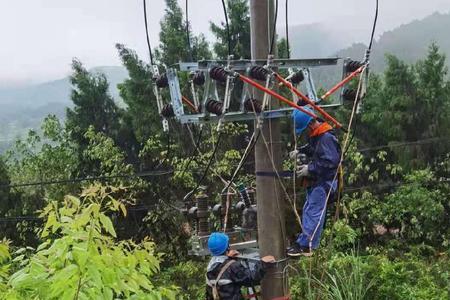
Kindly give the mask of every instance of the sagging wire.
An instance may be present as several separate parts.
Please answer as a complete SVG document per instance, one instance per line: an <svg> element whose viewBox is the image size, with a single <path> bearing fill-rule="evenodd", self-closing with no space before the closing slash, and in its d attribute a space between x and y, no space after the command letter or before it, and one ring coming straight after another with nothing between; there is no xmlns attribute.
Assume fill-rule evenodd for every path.
<svg viewBox="0 0 450 300"><path fill-rule="evenodd" d="M148 28L147 11L146 4L146 0L143 0L143 4L144 20L145 25L146 39L149 52L150 60L152 66L154 63L154 61L151 47L149 35Z"/></svg>
<svg viewBox="0 0 450 300"><path fill-rule="evenodd" d="M104 180L122 178L150 177L169 175L173 173L173 170L151 170L153 171L141 172L133 174L121 174L109 176L103 176L89 177L68 179L54 180L34 182L14 184L8 184L0 185L0 188L15 188L22 187L39 186L59 184L79 183L80 182L89 181Z"/></svg>
<svg viewBox="0 0 450 300"><path fill-rule="evenodd" d="M287 0L285 2L285 28L286 42L287 58L290 59L291 55L290 56L291 52L289 40L289 23L288 19L289 15L289 1Z"/></svg>
<svg viewBox="0 0 450 300"><path fill-rule="evenodd" d="M195 188L192 190L187 194L185 196L182 200L187 201L200 187L202 183L205 179L207 175L215 157L217 151L219 147L222 136L222 132L219 132L219 134L215 145L212 153L210 157L207 165L204 171L202 176L198 182Z"/></svg>
<svg viewBox="0 0 450 300"><path fill-rule="evenodd" d="M228 42L228 56L232 55L231 38L230 28L229 23L227 9L226 5L225 0L222 0L222 3L223 9L226 25L227 36Z"/></svg>
<svg viewBox="0 0 450 300"><path fill-rule="evenodd" d="M189 55L188 59L191 61L193 60L191 44L190 39L189 20L189 11L188 0L185 0L185 12L186 16L185 23L186 37L186 41L188 48L188 55Z"/></svg>
<svg viewBox="0 0 450 300"><path fill-rule="evenodd" d="M203 131L203 127L201 127L196 141L192 140L194 141L194 148L190 155L190 158L183 169L180 175L180 178L182 178L189 167L191 163L194 160L195 154L198 150L199 152L199 147L201 140ZM189 127L187 127L193 139L193 137L189 125L186 125Z"/></svg>
<svg viewBox="0 0 450 300"><path fill-rule="evenodd" d="M222 183L226 184L228 182L213 168L212 167L211 171L214 175L222 181ZM187 127L190 134L189 135L191 139L193 145L197 144L192 133L191 129L188 127ZM201 157L203 154L200 149L200 147L197 147L193 149L196 150Z"/></svg>
<svg viewBox="0 0 450 300"><path fill-rule="evenodd" d="M270 151L270 149L266 139L265 138L264 134L262 134L263 141L270 158L273 170L276 174L281 187L282 187L283 191L284 192L286 197L293 208L298 223L301 229L303 230L303 228L300 216L297 211L295 203L293 203L291 198L287 190L277 169L273 157L273 151ZM259 117L254 108L253 113L255 114L255 118L258 119ZM277 196L277 204L280 208L277 189L276 188ZM280 227L284 228L282 223ZM259 133L261 133L261 130L259 130Z"/></svg>
<svg viewBox="0 0 450 300"><path fill-rule="evenodd" d="M378 17L379 5L378 0L376 0L376 7L374 20L372 30L370 41L368 49L370 50L372 49L373 39L374 41L374 36L376 28Z"/></svg>
<svg viewBox="0 0 450 300"><path fill-rule="evenodd" d="M362 88L362 79L364 74L364 70L359 77L358 87L350 118L350 120L347 128L348 132L345 139L343 150L347 147L350 140L350 136L352 128L352 124L356 113L359 94ZM324 217L326 210L333 188L330 186L325 202L324 207L321 212L318 222L312 234L309 238L309 250L312 251L312 242ZM342 152L340 160L336 171L332 181L333 182L337 181L338 174L344 160L345 152Z"/></svg>
<svg viewBox="0 0 450 300"><path fill-rule="evenodd" d="M233 183L234 185L234 180L237 175L244 165L250 154L255 145L258 140L261 133L260 130L256 130L255 130L252 135L248 144L243 154L237 167L233 173L225 188L221 191L223 192L227 191L231 186ZM257 135L256 132L257 131Z"/></svg>
<svg viewBox="0 0 450 300"><path fill-rule="evenodd" d="M275 2L275 10L274 17L273 26L271 29L271 35L269 51L269 55L272 55L274 51L274 47L276 35L276 27L278 15L278 11L279 1L277 0ZM268 14L268 17L270 21L270 14ZM270 5L267 6L270 7ZM270 24L270 22L267 23Z"/></svg>
<svg viewBox="0 0 450 300"><path fill-rule="evenodd" d="M229 196L232 195L228 192L231 187L232 183L233 184L235 185L234 180L237 175L243 166L245 162L249 156L257 142L261 133L261 131L259 130L255 130L252 135L248 144L245 150L237 167L233 173L225 188L222 190L222 194L227 192L227 198L225 215L224 220L224 232L227 227L228 217L228 213L230 205L230 200ZM257 135L256 131L258 131Z"/></svg>
<svg viewBox="0 0 450 300"><path fill-rule="evenodd" d="M366 52L365 63L368 64L369 62L369 56L370 56L373 44L376 27L378 18L379 6L379 2L380 1L376 0L375 14L371 33L370 40L368 48ZM346 155L352 143L357 131L357 126L358 122L357 117L356 117L353 130L353 134L352 135L348 146L347 149L344 149L344 155ZM369 78L369 70L367 67L366 76L366 84Z"/></svg>

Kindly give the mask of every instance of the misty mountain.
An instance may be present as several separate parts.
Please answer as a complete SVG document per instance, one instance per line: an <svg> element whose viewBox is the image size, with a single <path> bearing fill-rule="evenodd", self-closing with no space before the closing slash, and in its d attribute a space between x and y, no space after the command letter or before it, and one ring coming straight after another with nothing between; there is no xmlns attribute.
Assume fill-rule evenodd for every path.
<svg viewBox="0 0 450 300"><path fill-rule="evenodd" d="M447 29L450 28L450 13L445 14L435 13L421 20L416 20L408 24L403 25L393 30L385 32L374 43L371 58L371 67L376 72L381 72L385 67L385 54L390 53L409 63L413 63L420 59L423 59L427 53L429 45L434 41L438 44L442 52L446 54L447 58L447 65L450 66L450 36ZM350 57L354 59L361 59L366 48L364 44L358 43L337 52L337 55L341 57Z"/></svg>
<svg viewBox="0 0 450 300"><path fill-rule="evenodd" d="M72 104L70 97L71 86L69 77L36 85L18 88L4 89L0 89L0 128L0 153L16 138L23 135L30 129L39 129L42 120L49 114L54 114L64 120L66 107L70 107ZM117 88L117 84L123 82L127 75L127 71L122 67L109 66L105 67L95 67L89 71L105 74L110 84L110 92L113 97L118 103L122 103Z"/></svg>
<svg viewBox="0 0 450 300"><path fill-rule="evenodd" d="M44 117L49 114L55 114L63 119L66 107L71 105L70 96L71 86L68 77L42 84L10 89L0 88L0 153L6 148L6 144L24 133L30 128L38 129ZM431 42L437 42L443 52L450 58L450 39L447 31L450 26L450 14L435 13L423 19L414 21L382 34L374 43L371 59L372 70L379 72L385 68L384 53L391 53L410 63L424 57ZM315 24L294 26L290 28L290 41L293 52L292 57L300 58L325 57L330 56L349 57L362 60L366 47L363 43L356 43L352 45L352 41L366 41L370 32L369 29L355 29L353 35L345 34L345 26L350 27L351 23L343 21L341 26L332 26L325 24ZM119 104L122 104L116 86L127 77L127 71L122 67L98 67L90 71L105 73L110 83L110 93ZM336 82L336 78L340 77L338 67L332 70L337 74L331 74L327 71L317 72L314 78L317 85L325 81ZM446 62L450 65L450 60Z"/></svg>

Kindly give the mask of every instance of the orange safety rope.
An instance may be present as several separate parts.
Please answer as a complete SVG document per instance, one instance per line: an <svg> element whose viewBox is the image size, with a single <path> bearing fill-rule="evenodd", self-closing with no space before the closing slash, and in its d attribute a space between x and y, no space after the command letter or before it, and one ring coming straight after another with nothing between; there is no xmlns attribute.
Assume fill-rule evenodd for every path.
<svg viewBox="0 0 450 300"><path fill-rule="evenodd" d="M198 112L198 110L191 101L184 96L182 96L182 101L188 105L194 112Z"/></svg>
<svg viewBox="0 0 450 300"><path fill-rule="evenodd" d="M241 74L237 74L237 77L243 81L270 95L274 97L280 101L285 103L289 105L289 106L297 109L301 111L315 119L317 119L317 115L305 109L294 102L290 100L289 100L275 92L267 88L247 77Z"/></svg>
<svg viewBox="0 0 450 300"><path fill-rule="evenodd" d="M341 128L343 126L335 119L319 106L314 103L314 101L313 101L303 94L297 89L291 83L285 79L279 74L278 73L274 73L275 77L284 85L297 95L299 97L310 105L316 110L320 113L321 113L324 118L329 121L333 123L337 128Z"/></svg>
<svg viewBox="0 0 450 300"><path fill-rule="evenodd" d="M337 84L332 88L325 94L321 97L322 100L326 99L328 97L336 91L341 87L347 83L352 79L362 72L362 71L366 69L367 65L360 66L357 70L350 74L340 82Z"/></svg>

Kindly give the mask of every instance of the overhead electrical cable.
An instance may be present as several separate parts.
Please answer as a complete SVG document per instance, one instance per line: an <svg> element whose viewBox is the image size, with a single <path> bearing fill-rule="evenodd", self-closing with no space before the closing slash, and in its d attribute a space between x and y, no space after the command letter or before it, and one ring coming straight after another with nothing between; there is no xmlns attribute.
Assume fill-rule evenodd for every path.
<svg viewBox="0 0 450 300"><path fill-rule="evenodd" d="M275 46L276 32L276 27L278 16L278 7L279 3L278 0L276 0L275 3L275 11L273 25L271 29L271 37L270 41L269 54L273 54ZM269 21L270 19L270 15L268 15ZM269 23L270 25L270 22Z"/></svg>
<svg viewBox="0 0 450 300"><path fill-rule="evenodd" d="M188 169L192 161L194 160L196 152L199 151L199 147L201 140L203 131L203 127L201 127L200 131L199 131L197 139L194 144L194 148L191 153L190 156L190 158L183 169L181 173L180 177L184 177L183 176ZM188 130L190 131L190 129L188 126ZM189 125L190 124L186 125L189 126Z"/></svg>
<svg viewBox="0 0 450 300"><path fill-rule="evenodd" d="M205 179L213 162L216 155L216 153L219 147L222 136L222 132L219 132L219 134L215 145L213 149L213 151L210 157L207 165L204 171L202 176L198 182L194 189L193 189L187 194L185 196L183 200L185 201L188 199L198 190Z"/></svg>
<svg viewBox="0 0 450 300"><path fill-rule="evenodd" d="M185 0L185 10L186 18L185 23L186 37L186 41L188 48L188 57L191 62L193 60L191 44L190 39L189 19L189 11L188 0Z"/></svg>
<svg viewBox="0 0 450 300"><path fill-rule="evenodd" d="M376 4L375 15L372 28L371 36L368 49L371 50L372 48L374 37L375 32L378 18L379 5L378 2L380 1L376 0Z"/></svg>
<svg viewBox="0 0 450 300"><path fill-rule="evenodd" d="M288 19L289 15L289 4L288 0L286 0L285 3L285 32L286 38L285 36L286 44L287 58L290 59L291 55L290 55L291 53L289 39L289 23Z"/></svg>
<svg viewBox="0 0 450 300"><path fill-rule="evenodd" d="M225 0L222 0L222 3L225 20L226 24L226 28L228 44L228 56L232 55L231 37L229 22L228 16L227 9L226 5Z"/></svg>
<svg viewBox="0 0 450 300"><path fill-rule="evenodd" d="M379 1L375 0L376 2L375 13L370 37L369 44L368 48L366 52L365 62L364 63L368 64L369 62L369 58L373 44L376 27L378 18L379 6ZM354 123L353 133L348 144L348 145L347 149L344 149L344 156L346 155L352 143L357 131L357 128L358 120L356 115ZM368 79L368 74L369 70L367 67L366 72L366 82ZM358 98L357 101L359 101Z"/></svg>
<svg viewBox="0 0 450 300"><path fill-rule="evenodd" d="M151 65L154 65L154 61L150 41L148 29L147 9L146 6L146 0L143 0L144 21L145 25L146 39L149 52L150 60Z"/></svg>
<svg viewBox="0 0 450 300"><path fill-rule="evenodd" d="M68 179L54 180L34 182L29 183L9 184L0 185L0 188L11 188L24 187L37 186L59 184L77 183L80 182L89 181L104 180L120 178L125 178L148 177L152 177L168 175L173 173L173 170L162 170L158 171L153 171L141 172L134 174L121 174L109 176L103 176L89 177Z"/></svg>

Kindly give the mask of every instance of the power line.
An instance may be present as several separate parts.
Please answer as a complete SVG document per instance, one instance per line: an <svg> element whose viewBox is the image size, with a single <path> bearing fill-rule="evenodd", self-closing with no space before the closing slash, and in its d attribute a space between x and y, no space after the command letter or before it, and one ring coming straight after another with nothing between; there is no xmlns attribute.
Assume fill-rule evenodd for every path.
<svg viewBox="0 0 450 300"><path fill-rule="evenodd" d="M207 165L201 178L198 182L195 188L185 195L184 200L186 200L195 193L205 179L208 173L214 159L217 151L219 147L222 136L222 132L220 132L217 139L215 146L209 160Z"/></svg>
<svg viewBox="0 0 450 300"><path fill-rule="evenodd" d="M260 136L261 132L261 130L259 130L255 138L255 131L251 138L247 147L241 158L240 162L238 166L233 173L227 185L222 191L225 192L228 190L233 183L235 178L244 165L245 165L246 161L250 155Z"/></svg>
<svg viewBox="0 0 450 300"><path fill-rule="evenodd" d="M289 4L288 0L286 0L285 3L285 26L286 44L287 54L287 58L290 59L290 55L291 49L290 51L289 36L289 23L288 19L289 15Z"/></svg>
<svg viewBox="0 0 450 300"><path fill-rule="evenodd" d="M411 146L436 143L443 141L450 141L450 138L443 138L435 137L437 138L432 138L419 140L411 142L407 142L391 144L364 148L356 150L359 152L365 152L384 149L389 148L394 148L398 147Z"/></svg>
<svg viewBox="0 0 450 300"><path fill-rule="evenodd" d="M185 0L185 9L186 19L185 24L186 36L186 40L188 48L188 53L190 61L192 61L193 60L192 51L190 40L189 20L188 0Z"/></svg>
<svg viewBox="0 0 450 300"><path fill-rule="evenodd" d="M44 181L28 183L14 184L0 185L0 188L13 188L22 187L37 186L59 184L76 183L86 181L105 180L119 178L154 177L168 175L173 173L173 170L163 170L159 171L152 171L142 172L134 174L122 174L110 176L103 176L91 177L68 179L48 181Z"/></svg>
<svg viewBox="0 0 450 300"><path fill-rule="evenodd" d="M225 0L222 0L222 3L225 20L226 24L226 28L228 43L228 55L229 57L232 53L231 46L231 35L230 30L228 17L227 10L225 2Z"/></svg>
<svg viewBox="0 0 450 300"><path fill-rule="evenodd" d="M271 34L272 34L271 37L269 50L269 54L273 54L274 48L275 39L276 33L276 27L278 15L278 8L279 4L278 0L276 0L275 3L275 14L274 19L273 26ZM270 15L268 15L268 18L270 18Z"/></svg>
<svg viewBox="0 0 450 300"><path fill-rule="evenodd" d="M375 189L385 189L395 187L411 185L420 184L416 182L411 182L399 181L401 182L390 183L380 184L368 185L357 187L352 187L346 188L345 187L344 192L353 192L362 190ZM437 183L435 184L441 183L445 183L450 182L450 178L442 178L444 179L435 180L429 183Z"/></svg>
<svg viewBox="0 0 450 300"><path fill-rule="evenodd" d="M149 35L148 28L147 12L146 5L146 0L143 0L144 21L145 25L146 39L149 52L150 59L151 65L154 65L153 55L152 52Z"/></svg>
<svg viewBox="0 0 450 300"><path fill-rule="evenodd" d="M203 130L204 127L201 127L197 139L194 144L194 148L191 153L190 156L190 158L183 169L180 176L182 178L185 173L189 167L191 163L194 159L195 158L195 154L197 151L200 152L199 149L199 144L200 146ZM188 123L188 128L190 131L189 125Z"/></svg>
<svg viewBox="0 0 450 300"><path fill-rule="evenodd" d="M379 9L378 0L376 0L376 7L374 20L372 30L371 36L368 49L371 50L374 38L374 36L376 28L378 17L378 11Z"/></svg>

